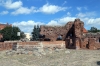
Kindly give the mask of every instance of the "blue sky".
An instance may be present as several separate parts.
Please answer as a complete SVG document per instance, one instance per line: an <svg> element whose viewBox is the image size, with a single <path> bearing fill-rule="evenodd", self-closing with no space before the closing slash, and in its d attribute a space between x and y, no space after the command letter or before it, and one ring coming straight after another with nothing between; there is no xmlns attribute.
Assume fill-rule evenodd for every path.
<svg viewBox="0 0 100 66"><path fill-rule="evenodd" d="M73 21L77 18L79 18L84 22L84 26L86 29L90 29L91 25L92 26L96 27L100 29L99 24L100 26L100 0L0 0L0 23L5 23L9 22L8 23L19 27L20 29L26 33L31 33L34 25L49 25L53 26L53 25L55 26L60 25L64 25L69 21Z"/></svg>

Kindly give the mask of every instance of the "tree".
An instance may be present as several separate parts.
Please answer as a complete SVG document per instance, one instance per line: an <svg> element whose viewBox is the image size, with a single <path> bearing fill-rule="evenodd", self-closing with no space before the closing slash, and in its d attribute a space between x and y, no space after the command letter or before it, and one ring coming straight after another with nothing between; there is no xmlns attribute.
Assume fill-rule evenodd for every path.
<svg viewBox="0 0 100 66"><path fill-rule="evenodd" d="M91 29L87 31L89 32L96 33L96 32L100 32L100 30L95 27L91 27Z"/></svg>
<svg viewBox="0 0 100 66"><path fill-rule="evenodd" d="M38 41L39 39L40 33L40 29L39 25L36 26L35 24L33 29L32 36L32 40L34 41Z"/></svg>
<svg viewBox="0 0 100 66"><path fill-rule="evenodd" d="M22 33L21 31L21 35L20 36L22 39L26 37L26 36L23 31Z"/></svg>
<svg viewBox="0 0 100 66"><path fill-rule="evenodd" d="M17 40L21 40L19 39L24 37L24 32L23 34L19 28L14 26L15 27L8 26L6 27L0 31L0 32L3 36L2 41ZM17 32L18 32L22 33L20 35L22 36L17 36Z"/></svg>

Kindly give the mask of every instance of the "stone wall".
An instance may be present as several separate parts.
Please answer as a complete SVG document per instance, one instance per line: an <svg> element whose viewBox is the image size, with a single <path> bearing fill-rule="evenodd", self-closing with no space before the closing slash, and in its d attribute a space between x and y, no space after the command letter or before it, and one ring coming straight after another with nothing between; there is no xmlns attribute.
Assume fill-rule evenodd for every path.
<svg viewBox="0 0 100 66"><path fill-rule="evenodd" d="M80 22L80 19L75 19L74 24L74 29L73 30L75 34L75 37L80 38L84 37L83 36L83 30L84 24L81 20Z"/></svg>
<svg viewBox="0 0 100 66"><path fill-rule="evenodd" d="M15 44L17 43L7 42L0 42L0 51L3 50L8 50L12 49L14 43Z"/></svg>
<svg viewBox="0 0 100 66"><path fill-rule="evenodd" d="M32 50L34 48L40 48L41 46L39 43L39 41L34 41L30 42L18 42L14 47L15 49L13 50L23 49Z"/></svg>
<svg viewBox="0 0 100 66"><path fill-rule="evenodd" d="M69 22L64 26L40 26L41 32L40 33L41 35L45 35L45 39L49 38L51 41L56 41L58 37L58 36L62 36L62 40L66 39L65 38L67 32L68 34L68 30L69 31L73 24L73 22Z"/></svg>
<svg viewBox="0 0 100 66"><path fill-rule="evenodd" d="M90 38L89 41L89 49L100 49L100 42L96 42L96 38Z"/></svg>
<svg viewBox="0 0 100 66"><path fill-rule="evenodd" d="M83 38L81 41L81 48L84 49L89 49L88 38Z"/></svg>
<svg viewBox="0 0 100 66"><path fill-rule="evenodd" d="M0 50L8 50L12 49L15 50L22 49L33 50L35 48L43 48L48 47L46 48L50 47L48 48L55 48L53 47L58 48L65 48L65 42L63 41L52 41L54 42L48 41L41 41L43 42L37 41L23 42L13 42L8 41L4 42L0 42Z"/></svg>
<svg viewBox="0 0 100 66"><path fill-rule="evenodd" d="M85 38L81 39L77 38L75 40L75 45L72 45L71 41L70 40L72 39L66 39L65 43L65 47L69 49L90 49L91 50L100 49L100 42L98 42L97 43L96 38Z"/></svg>
<svg viewBox="0 0 100 66"><path fill-rule="evenodd" d="M74 37L80 37L81 38L83 34L84 24L80 19L75 19L75 21L71 21L66 24L63 26L42 26L44 25L40 26L40 31L41 29L40 34L45 36L44 39L48 38L52 41L56 41L58 37L58 36L62 36L62 40L66 40L64 39L69 38L67 37L72 35Z"/></svg>
<svg viewBox="0 0 100 66"><path fill-rule="evenodd" d="M65 48L65 41L45 41L41 42L43 45L43 47L48 47L55 48L53 47L58 48Z"/></svg>

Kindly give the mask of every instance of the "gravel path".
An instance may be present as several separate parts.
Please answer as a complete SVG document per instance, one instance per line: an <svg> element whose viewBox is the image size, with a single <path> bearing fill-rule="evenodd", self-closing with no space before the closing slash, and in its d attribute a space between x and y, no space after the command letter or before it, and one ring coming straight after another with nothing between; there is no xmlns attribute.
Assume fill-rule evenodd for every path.
<svg viewBox="0 0 100 66"><path fill-rule="evenodd" d="M5 51L1 51L0 54L0 66L100 66L100 50L71 50L67 49L65 50L61 50L57 52L54 52L50 54L48 54L41 56L37 56L30 54L32 55L24 55L26 54L18 55L8 55L8 57L5 53ZM64 53L67 52L69 53Z"/></svg>

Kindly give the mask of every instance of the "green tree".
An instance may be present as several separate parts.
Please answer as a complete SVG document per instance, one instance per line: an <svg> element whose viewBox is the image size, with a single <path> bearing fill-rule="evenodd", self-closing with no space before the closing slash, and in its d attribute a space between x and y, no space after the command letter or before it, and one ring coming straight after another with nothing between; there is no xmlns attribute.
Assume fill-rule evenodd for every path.
<svg viewBox="0 0 100 66"><path fill-rule="evenodd" d="M88 29L88 32L97 33L95 32L100 32L100 30L95 27L91 27L89 31Z"/></svg>
<svg viewBox="0 0 100 66"><path fill-rule="evenodd" d="M32 36L32 40L34 41L38 41L39 39L40 33L40 29L39 25L36 26L35 24L33 29Z"/></svg>
<svg viewBox="0 0 100 66"><path fill-rule="evenodd" d="M24 34L22 33L21 32L21 30L17 27L13 26L15 27L8 26L6 27L0 31L0 32L3 36L2 41L17 40L21 40L19 39L24 37ZM17 36L17 32L20 32L22 34L21 35L22 36Z"/></svg>
<svg viewBox="0 0 100 66"><path fill-rule="evenodd" d="M22 39L26 37L27 36L23 33L25 32L21 32L20 38L22 38Z"/></svg>

